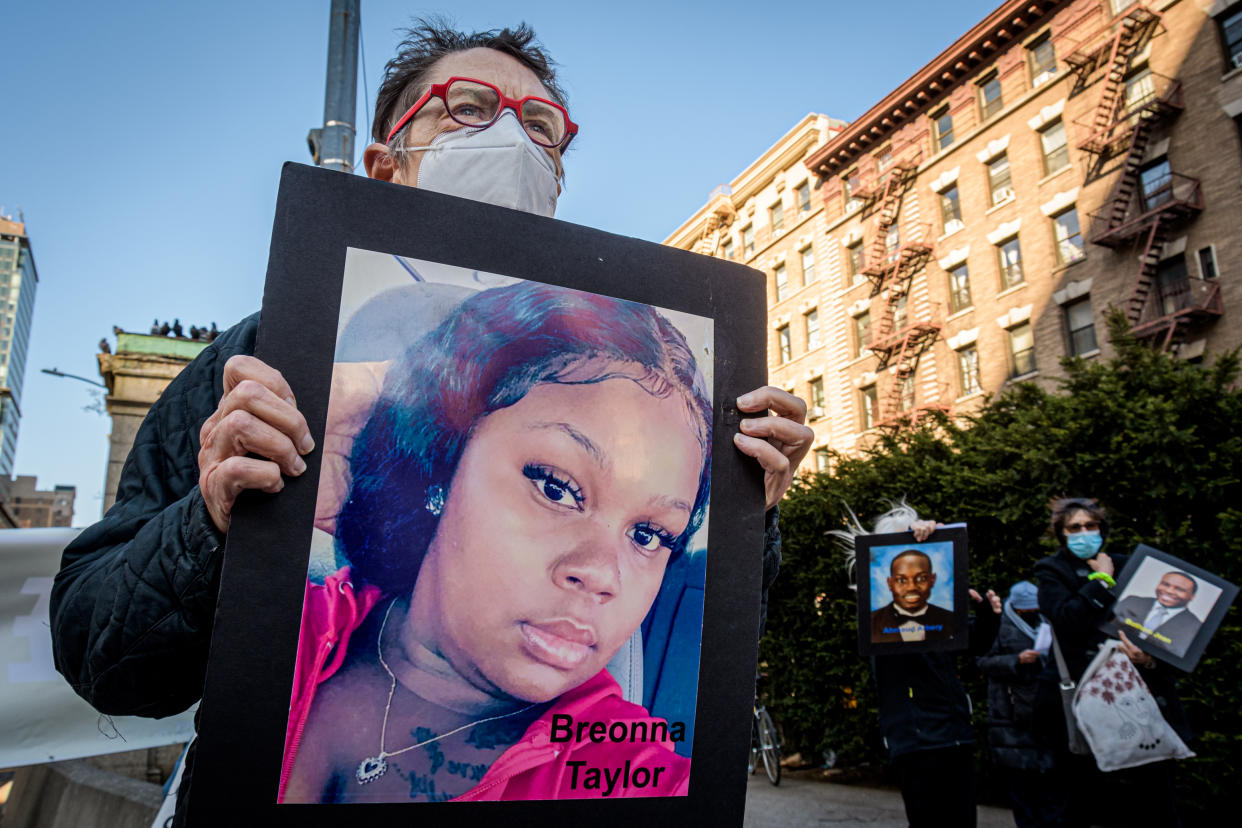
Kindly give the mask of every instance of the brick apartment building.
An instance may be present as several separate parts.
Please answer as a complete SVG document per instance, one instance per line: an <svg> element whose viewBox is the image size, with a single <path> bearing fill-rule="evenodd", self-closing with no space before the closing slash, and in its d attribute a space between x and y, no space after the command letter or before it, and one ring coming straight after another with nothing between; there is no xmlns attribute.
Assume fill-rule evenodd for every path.
<svg viewBox="0 0 1242 828"><path fill-rule="evenodd" d="M0 504L11 518L9 528L69 527L72 523L76 490L74 486L56 485L50 490L38 490L36 477L20 475L13 479L0 478Z"/></svg>
<svg viewBox="0 0 1242 828"><path fill-rule="evenodd" d="M1030 0L1005 3L854 122L799 141L816 116L809 116L665 242L744 262L768 274L770 380L808 399L817 440L816 464L826 467L829 449L855 451L878 426L906 424L931 408L965 414L1014 381L1055 385L1064 355L1097 358L1110 352L1103 316L1111 305L1123 309L1136 335L1191 360L1242 344L1242 329L1227 318L1242 313L1242 142L1242 2L1195 0Z"/></svg>

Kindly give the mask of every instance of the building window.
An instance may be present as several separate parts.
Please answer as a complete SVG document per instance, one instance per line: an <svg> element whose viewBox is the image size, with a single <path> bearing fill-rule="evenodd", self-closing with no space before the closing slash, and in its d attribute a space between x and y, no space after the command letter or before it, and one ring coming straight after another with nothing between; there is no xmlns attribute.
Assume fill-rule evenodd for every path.
<svg viewBox="0 0 1242 828"><path fill-rule="evenodd" d="M959 371L959 385L960 397L980 392L982 388L979 370L979 359L977 347L972 346L961 349L957 353L957 359Z"/></svg>
<svg viewBox="0 0 1242 828"><path fill-rule="evenodd" d="M1085 255L1076 208L1070 208L1052 217L1057 247L1057 259L1060 264L1066 264L1080 260Z"/></svg>
<svg viewBox="0 0 1242 828"><path fill-rule="evenodd" d="M937 150L945 150L954 143L954 132L952 118L947 106L930 116L933 122L934 136Z"/></svg>
<svg viewBox="0 0 1242 828"><path fill-rule="evenodd" d="M1012 360L1012 370L1011 377L1022 376L1034 372L1036 368L1033 335L1033 331L1028 321L1009 329L1010 348Z"/></svg>
<svg viewBox="0 0 1242 828"><path fill-rule="evenodd" d="M898 298L894 304L893 313L893 323L892 330L896 331L900 331L906 327L907 317L908 295L904 294Z"/></svg>
<svg viewBox="0 0 1242 828"><path fill-rule="evenodd" d="M875 155L875 162L877 175L881 174L891 167L893 162L893 155L891 147L886 147Z"/></svg>
<svg viewBox="0 0 1242 828"><path fill-rule="evenodd" d="M787 273L785 265L781 263L774 268L775 296L777 302L782 301L788 294L788 290Z"/></svg>
<svg viewBox="0 0 1242 828"><path fill-rule="evenodd" d="M988 175L992 204L998 204L1012 198L1014 194L1011 181L1010 166L1007 154L1002 154L987 164Z"/></svg>
<svg viewBox="0 0 1242 828"><path fill-rule="evenodd" d="M854 328L854 347L853 354L855 358L859 357L862 353L870 344L871 340L870 317L869 312L864 312L854 318L853 326Z"/></svg>
<svg viewBox="0 0 1242 828"><path fill-rule="evenodd" d="M1069 343L1069 353L1073 356L1079 356L1098 350L1094 327L1093 314L1088 296L1083 298L1065 306L1065 312Z"/></svg>
<svg viewBox="0 0 1242 828"><path fill-rule="evenodd" d="M821 473L825 473L829 471L830 457L829 449L821 447L814 450L815 468L816 472Z"/></svg>
<svg viewBox="0 0 1242 828"><path fill-rule="evenodd" d="M878 416L878 397L875 383L860 389L861 426L864 431L875 426Z"/></svg>
<svg viewBox="0 0 1242 828"><path fill-rule="evenodd" d="M1149 210L1159 206L1170 200L1172 196L1172 175L1170 165L1167 159L1161 159L1141 169L1140 178L1144 209Z"/></svg>
<svg viewBox="0 0 1242 828"><path fill-rule="evenodd" d="M1148 66L1143 67L1125 79L1124 99L1126 112L1130 112L1143 106L1155 98L1156 94L1153 74Z"/></svg>
<svg viewBox="0 0 1242 828"><path fill-rule="evenodd" d="M961 226L962 222L962 216L960 206L960 197L958 188L955 184L939 194L941 214L945 233L949 233Z"/></svg>
<svg viewBox="0 0 1242 828"><path fill-rule="evenodd" d="M825 404L824 385L822 377L815 377L809 382L810 398L811 405L809 415L812 420L821 418L825 416Z"/></svg>
<svg viewBox="0 0 1242 828"><path fill-rule="evenodd" d="M913 373L908 373L903 377L895 378L895 381L900 382L900 406L902 411L908 411L915 407L916 399L915 378Z"/></svg>
<svg viewBox="0 0 1242 828"><path fill-rule="evenodd" d="M852 201L854 197L854 193L861 187L861 180L858 170L854 169L846 173L842 178L842 187L844 195L847 201Z"/></svg>
<svg viewBox="0 0 1242 828"><path fill-rule="evenodd" d="M1021 252L1018 237L1016 236L997 246L1001 279L1001 286L1002 290L1010 288L1022 283L1024 279L1021 261Z"/></svg>
<svg viewBox="0 0 1242 828"><path fill-rule="evenodd" d="M778 233L782 231L784 222L784 213L783 202L778 201L769 207L769 216L773 233Z"/></svg>
<svg viewBox="0 0 1242 828"><path fill-rule="evenodd" d="M1055 49L1050 36L1045 34L1040 40L1029 46L1029 59L1032 82L1032 86L1037 87L1050 80L1054 77L1057 71Z"/></svg>
<svg viewBox="0 0 1242 828"><path fill-rule="evenodd" d="M804 182L795 188L795 198L798 212L801 214L809 212L811 208L811 196L809 182Z"/></svg>
<svg viewBox="0 0 1242 828"><path fill-rule="evenodd" d="M979 91L982 120L986 120L1000 111L1004 107L1001 85L998 74L995 70L979 82Z"/></svg>
<svg viewBox="0 0 1242 828"><path fill-rule="evenodd" d="M1110 0L1110 3L1114 16L1118 15L1137 1L1135 0Z"/></svg>
<svg viewBox="0 0 1242 828"><path fill-rule="evenodd" d="M1189 297L1190 289L1186 259L1183 253L1160 261L1157 268L1155 283L1156 299L1162 316L1167 316L1185 308Z"/></svg>
<svg viewBox="0 0 1242 828"><path fill-rule="evenodd" d="M788 325L783 325L776 330L777 335L779 362L783 364L789 362L791 358L791 346L790 329Z"/></svg>
<svg viewBox="0 0 1242 828"><path fill-rule="evenodd" d="M730 238L724 241L723 246L723 255L728 260L734 260L734 247L732 239Z"/></svg>
<svg viewBox="0 0 1242 828"><path fill-rule="evenodd" d="M1039 133L1043 157L1043 166L1045 177L1063 169L1069 165L1069 156L1065 129L1063 121L1059 120Z"/></svg>
<svg viewBox="0 0 1242 828"><path fill-rule="evenodd" d="M800 250L801 264L804 284L809 284L815 281L816 277L815 270L815 261L813 247L809 246Z"/></svg>
<svg viewBox="0 0 1242 828"><path fill-rule="evenodd" d="M1198 258L1200 269L1200 276L1204 279L1215 279L1218 273L1217 268L1214 247L1209 246L1200 249L1198 252Z"/></svg>
<svg viewBox="0 0 1242 828"><path fill-rule="evenodd" d="M810 350L821 346L820 337L818 316L817 309L812 309L804 314L807 349Z"/></svg>
<svg viewBox="0 0 1242 828"><path fill-rule="evenodd" d="M886 235L885 241L886 253L890 254L894 252L898 249L900 242L900 233L898 224L894 222L889 229Z"/></svg>
<svg viewBox="0 0 1242 828"><path fill-rule="evenodd" d="M749 257L755 252L755 246L753 225L746 225L741 232L742 243L744 254Z"/></svg>
<svg viewBox="0 0 1242 828"><path fill-rule="evenodd" d="M967 265L963 263L949 272L950 304L950 310L954 313L972 307L973 303L970 290L968 269Z"/></svg>
<svg viewBox="0 0 1242 828"><path fill-rule="evenodd" d="M1242 9L1239 9L1221 20L1221 29L1228 68L1237 68L1242 67Z"/></svg>
<svg viewBox="0 0 1242 828"><path fill-rule="evenodd" d="M847 248L847 264L848 274L855 284L863 280L862 272L865 266L865 255L863 245L860 240Z"/></svg>

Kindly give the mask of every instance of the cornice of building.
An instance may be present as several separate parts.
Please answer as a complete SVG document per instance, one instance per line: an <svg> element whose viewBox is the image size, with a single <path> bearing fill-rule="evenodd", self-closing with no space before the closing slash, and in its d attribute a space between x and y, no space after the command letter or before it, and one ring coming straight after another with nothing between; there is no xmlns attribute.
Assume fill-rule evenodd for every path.
<svg viewBox="0 0 1242 828"><path fill-rule="evenodd" d="M812 172L827 176L836 174L863 153L880 145L897 130L946 98L953 89L1055 11L1070 4L1070 0L1008 0L990 14L807 159L805 163Z"/></svg>
<svg viewBox="0 0 1242 828"><path fill-rule="evenodd" d="M702 228L709 215L719 212L722 200L728 200L735 210L760 191L780 172L793 166L810 150L829 141L833 135L846 127L846 122L831 118L826 115L812 112L808 114L729 183L716 188L702 207L665 239L664 244L684 248L691 248L702 232Z"/></svg>

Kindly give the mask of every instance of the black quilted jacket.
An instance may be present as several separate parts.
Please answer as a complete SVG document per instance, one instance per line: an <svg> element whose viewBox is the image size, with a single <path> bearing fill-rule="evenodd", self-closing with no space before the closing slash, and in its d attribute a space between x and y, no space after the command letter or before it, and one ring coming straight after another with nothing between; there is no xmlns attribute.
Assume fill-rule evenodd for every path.
<svg viewBox="0 0 1242 828"><path fill-rule="evenodd" d="M220 575L223 538L212 522L197 486L199 431L223 394L223 367L229 356L253 353L259 315L255 313L221 335L173 380L146 416L122 471L115 503L101 521L83 532L66 548L52 591L50 613L55 664L78 693L101 713L163 717L184 711L201 697Z"/></svg>

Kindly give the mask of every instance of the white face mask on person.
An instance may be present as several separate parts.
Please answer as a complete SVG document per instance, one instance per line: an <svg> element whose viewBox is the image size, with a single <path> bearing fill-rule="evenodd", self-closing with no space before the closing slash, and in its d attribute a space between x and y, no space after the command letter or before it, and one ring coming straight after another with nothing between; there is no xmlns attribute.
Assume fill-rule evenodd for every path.
<svg viewBox="0 0 1242 828"><path fill-rule="evenodd" d="M396 152L424 152L418 171L417 187L549 217L554 215L559 189L556 167L549 153L530 139L514 114L507 111L491 125L482 129L463 128L437 135L428 146L397 148Z"/></svg>

